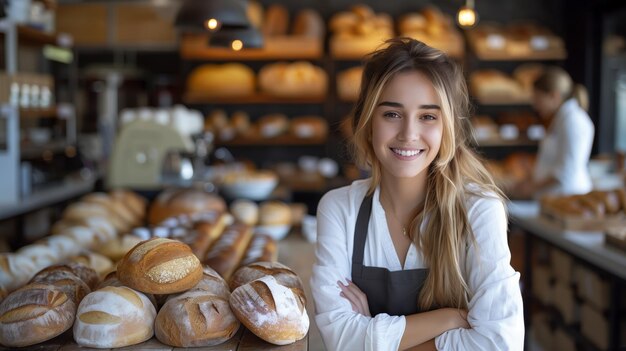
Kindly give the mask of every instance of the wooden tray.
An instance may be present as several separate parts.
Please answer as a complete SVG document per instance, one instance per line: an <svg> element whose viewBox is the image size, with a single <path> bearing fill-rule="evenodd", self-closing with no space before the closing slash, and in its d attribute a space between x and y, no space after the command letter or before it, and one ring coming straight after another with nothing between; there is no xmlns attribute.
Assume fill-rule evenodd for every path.
<svg viewBox="0 0 626 351"><path fill-rule="evenodd" d="M572 216L566 216L548 207L541 207L541 215L565 230L582 231L600 231L604 232L607 228L626 225L626 216L622 213L615 215L608 215L601 218L582 218L578 216L570 215Z"/></svg>

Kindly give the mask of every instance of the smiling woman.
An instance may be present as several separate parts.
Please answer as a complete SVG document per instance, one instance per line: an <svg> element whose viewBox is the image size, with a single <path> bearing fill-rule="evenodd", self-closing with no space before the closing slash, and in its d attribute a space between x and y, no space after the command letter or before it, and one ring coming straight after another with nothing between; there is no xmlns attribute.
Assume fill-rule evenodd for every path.
<svg viewBox="0 0 626 351"><path fill-rule="evenodd" d="M479 159L468 146L469 128L467 117L469 104L464 77L458 65L441 52L415 40L402 38L390 40L388 47L371 54L365 65L360 93L353 114L353 151L358 164L371 170L372 177L332 191L325 195L318 206L318 243L311 284L316 305L316 320L328 350L396 350L401 349L480 350L522 350L524 333L519 276L510 266L510 254L507 242L507 221L501 194Z"/></svg>

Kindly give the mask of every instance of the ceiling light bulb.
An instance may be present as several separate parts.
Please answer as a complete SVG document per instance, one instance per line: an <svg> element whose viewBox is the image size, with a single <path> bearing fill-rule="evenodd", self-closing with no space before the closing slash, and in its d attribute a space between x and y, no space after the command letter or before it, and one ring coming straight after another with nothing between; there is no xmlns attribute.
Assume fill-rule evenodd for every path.
<svg viewBox="0 0 626 351"><path fill-rule="evenodd" d="M216 19L212 18L207 21L206 22L206 26L209 30L213 31L217 30L219 26L219 22Z"/></svg>
<svg viewBox="0 0 626 351"><path fill-rule="evenodd" d="M465 6L461 7L457 15L457 20L460 26L465 27L469 27L473 26L476 22L476 13L473 8Z"/></svg>
<svg viewBox="0 0 626 351"><path fill-rule="evenodd" d="M243 47L243 42L241 40L235 39L237 40L233 40L231 44L231 48L235 51L240 51Z"/></svg>

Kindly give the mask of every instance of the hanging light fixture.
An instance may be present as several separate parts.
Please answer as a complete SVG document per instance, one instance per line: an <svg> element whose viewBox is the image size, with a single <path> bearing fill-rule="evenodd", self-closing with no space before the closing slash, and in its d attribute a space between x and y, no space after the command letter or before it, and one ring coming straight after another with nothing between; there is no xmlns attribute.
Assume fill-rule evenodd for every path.
<svg viewBox="0 0 626 351"><path fill-rule="evenodd" d="M462 6L459 10L457 14L457 20L458 24L462 27L467 28L474 26L478 21L478 17L476 12L474 8L474 0L466 0L465 6Z"/></svg>
<svg viewBox="0 0 626 351"><path fill-rule="evenodd" d="M246 28L228 29L222 29L210 35L208 42L210 46L228 47L236 51L246 48L262 48L264 43L263 35L254 27L250 26Z"/></svg>
<svg viewBox="0 0 626 351"><path fill-rule="evenodd" d="M207 30L211 32L215 32L221 29L234 28L245 28L250 26L246 11L247 4L245 0L185 0L176 17L175 26L186 31L198 31Z"/></svg>

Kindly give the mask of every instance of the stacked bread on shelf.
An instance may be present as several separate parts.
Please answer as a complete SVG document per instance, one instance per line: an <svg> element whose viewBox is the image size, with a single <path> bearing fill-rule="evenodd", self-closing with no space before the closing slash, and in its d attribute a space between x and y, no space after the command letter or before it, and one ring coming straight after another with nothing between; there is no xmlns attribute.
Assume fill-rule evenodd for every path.
<svg viewBox="0 0 626 351"><path fill-rule="evenodd" d="M331 17L329 23L329 29L332 34L329 45L331 54L335 57L342 58L359 58L369 53L382 46L385 40L392 38L394 36L393 21L389 15L384 13L376 13L368 6L363 4L353 5L350 11L338 12Z"/></svg>
<svg viewBox="0 0 626 351"><path fill-rule="evenodd" d="M0 344L9 347L29 346L51 339L72 328L74 340L82 347L113 348L135 345L156 336L162 343L177 347L194 347L220 344L231 338L237 331L242 323L264 340L280 345L297 341L307 334L309 322L304 306L306 301L299 278L288 268L275 262L277 255L277 244L270 236L254 233L253 224L236 221L227 213L222 199L199 190L167 190L157 197L150 208L150 219L159 225L131 229L112 244L103 241L101 251L117 257L126 249L114 270L101 281L97 271L76 261L82 261L98 266L97 259L85 254L65 264L50 265L42 270L39 265L55 263L56 259L47 253L53 250L42 244L27 255L19 254L0 254L0 279ZM72 246L65 242L72 238L59 233L46 240L60 250ZM270 222L277 222L283 213L274 214L267 208L259 213ZM226 279L237 271L237 289L233 295ZM12 279L27 276L28 285L16 284ZM86 196L85 205L104 194ZM73 220L77 206L73 205L68 212ZM138 218L128 216L127 222L142 223ZM101 214L94 208L87 206L90 213ZM45 254L43 258L34 259L36 253Z"/></svg>
<svg viewBox="0 0 626 351"><path fill-rule="evenodd" d="M524 57L522 58L543 57L538 55L548 55L555 58L564 58L565 54L565 49L563 40L555 35L548 28L532 23L519 23L503 26L493 23L484 23L469 32L470 43L471 43L479 57L488 58L494 55L505 55L512 58Z"/></svg>
<svg viewBox="0 0 626 351"><path fill-rule="evenodd" d="M405 14L400 18L398 26L399 32L401 36L410 37L421 41L428 45L446 52L448 55L458 57L462 56L464 52L464 42L461 35L454 25L454 22L450 16L442 13L437 7L431 5L424 8L419 12Z"/></svg>
<svg viewBox="0 0 626 351"><path fill-rule="evenodd" d="M536 158L535 154L520 152L516 152L509 155L501 161L490 160L486 164L496 183L506 191L515 189L510 189L510 186L517 184L520 182L533 178L533 171L535 166Z"/></svg>
<svg viewBox="0 0 626 351"><path fill-rule="evenodd" d="M540 64L529 63L520 65L514 70L512 76L508 75L501 71L492 69L478 70L473 72L470 77L470 87L471 91L481 102L489 104L510 103L530 103L533 92L533 83L541 74L545 67Z"/></svg>
<svg viewBox="0 0 626 351"><path fill-rule="evenodd" d="M340 99L346 101L356 101L358 97L360 90L363 71L363 66L357 66L342 71L338 73L337 78L337 93Z"/></svg>
<svg viewBox="0 0 626 351"><path fill-rule="evenodd" d="M626 189L622 188L609 191L605 191L595 190L583 195L557 196L547 196L541 199L541 207L543 212L563 217L575 217L579 219L606 219L613 216L623 218L626 214Z"/></svg>
<svg viewBox="0 0 626 351"><path fill-rule="evenodd" d="M320 67L314 65L306 61L297 61L292 63L282 62L270 63L261 68L258 75L258 79L260 91L270 96L290 98L299 97L323 97L326 95L328 80L326 72Z"/></svg>
<svg viewBox="0 0 626 351"><path fill-rule="evenodd" d="M195 68L189 75L187 79L187 93L192 96L198 98L224 98L233 97L250 96L254 94L256 85L256 77L254 71L247 66L239 63L225 63L223 64L204 64Z"/></svg>

